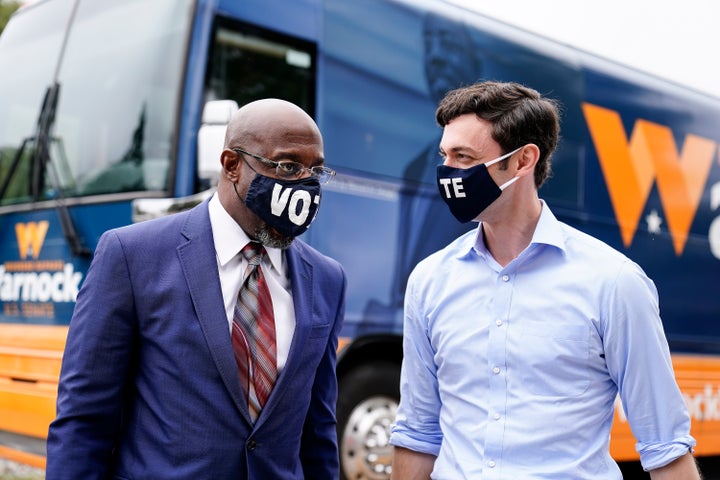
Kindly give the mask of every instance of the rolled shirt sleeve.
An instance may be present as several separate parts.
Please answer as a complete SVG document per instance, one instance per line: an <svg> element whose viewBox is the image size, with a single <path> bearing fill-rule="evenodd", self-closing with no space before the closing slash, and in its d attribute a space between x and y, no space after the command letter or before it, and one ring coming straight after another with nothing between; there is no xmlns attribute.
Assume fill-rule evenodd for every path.
<svg viewBox="0 0 720 480"><path fill-rule="evenodd" d="M428 336L427 323L419 312L417 292L410 275L405 301L404 328L403 344L404 356L402 365L400 391L401 399L390 440L391 445L438 456L443 436L439 422L441 404L438 391L437 372L432 345Z"/></svg>
<svg viewBox="0 0 720 480"><path fill-rule="evenodd" d="M641 464L646 471L664 466L691 450L695 445L695 440L689 435L690 418L681 393L676 383L669 349L660 318L657 291L654 284L635 263L627 261L619 271L614 290L609 295L608 321L604 322L605 330L605 350L609 371L617 385L627 418L637 442L636 449L640 455Z"/></svg>

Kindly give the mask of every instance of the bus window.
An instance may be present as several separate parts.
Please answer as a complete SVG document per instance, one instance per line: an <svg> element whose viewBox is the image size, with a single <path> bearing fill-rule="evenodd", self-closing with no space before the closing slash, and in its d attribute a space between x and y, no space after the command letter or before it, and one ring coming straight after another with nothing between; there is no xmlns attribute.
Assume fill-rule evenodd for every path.
<svg viewBox="0 0 720 480"><path fill-rule="evenodd" d="M27 21L15 23L3 36L2 48L13 48L15 53L8 58L33 58L33 62L21 61L13 65L23 65L19 76L3 75L0 79L0 90L14 93L0 98L0 138L13 140L0 146L2 171L13 175L0 203L5 204L26 201L125 192L167 189L172 155L175 147L175 129L186 42L191 22L192 1L161 0L156 2L99 0L90 2L58 2L56 8L65 7L61 16L54 9L30 7L19 16L27 16ZM27 46L16 46L23 36L33 36ZM37 28L37 22L43 20L58 28ZM55 102L42 102L49 92L56 95ZM44 132L37 128L41 118L48 123ZM37 150L47 152L42 159L29 153ZM37 61L37 54L49 56L51 60ZM16 153L24 145L23 158ZM128 35L128 25L132 25L132 35ZM15 67L2 70L18 72ZM37 72L28 63L44 71ZM42 178L33 182L32 175ZM70 24L66 32L60 30Z"/></svg>
<svg viewBox="0 0 720 480"><path fill-rule="evenodd" d="M205 83L205 100L228 99L235 100L240 106L258 99L272 97L287 100L298 105L311 115L315 114L315 48L313 44L241 23L226 21L222 19L217 22Z"/></svg>
<svg viewBox="0 0 720 480"><path fill-rule="evenodd" d="M27 8L17 13L0 38L0 72L5 72L0 78L0 123L0 189L5 189L0 201L0 205L32 201L30 157L29 153L32 145L27 145L35 131L39 108L43 99L43 93L52 81L54 70L58 62L65 28L69 19L73 1L67 0L55 1L42 8ZM26 148L20 151L26 138Z"/></svg>

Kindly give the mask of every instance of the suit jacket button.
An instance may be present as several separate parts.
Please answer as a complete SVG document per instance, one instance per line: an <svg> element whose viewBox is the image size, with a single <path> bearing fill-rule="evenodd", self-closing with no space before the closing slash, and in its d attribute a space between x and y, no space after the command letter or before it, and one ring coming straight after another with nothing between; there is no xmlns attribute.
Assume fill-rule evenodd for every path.
<svg viewBox="0 0 720 480"><path fill-rule="evenodd" d="M250 439L247 443L247 449L251 451L253 451L256 447L256 442L254 439Z"/></svg>

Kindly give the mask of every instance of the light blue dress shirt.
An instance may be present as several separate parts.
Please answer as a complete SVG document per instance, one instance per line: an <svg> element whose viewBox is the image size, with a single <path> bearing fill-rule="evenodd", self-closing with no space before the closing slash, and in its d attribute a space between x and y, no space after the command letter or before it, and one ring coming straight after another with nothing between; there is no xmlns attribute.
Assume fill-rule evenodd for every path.
<svg viewBox="0 0 720 480"><path fill-rule="evenodd" d="M463 236L418 264L409 279L405 301L404 342L400 404L390 444L437 456L432 479L472 479L622 479L621 473L609 453L609 436L618 392L635 437L643 468L649 470L665 465L694 447L695 441L689 434L690 418L674 377L668 346L660 321L656 286L634 262L605 244L558 221L545 204L530 245L503 269L485 248L480 228Z"/></svg>

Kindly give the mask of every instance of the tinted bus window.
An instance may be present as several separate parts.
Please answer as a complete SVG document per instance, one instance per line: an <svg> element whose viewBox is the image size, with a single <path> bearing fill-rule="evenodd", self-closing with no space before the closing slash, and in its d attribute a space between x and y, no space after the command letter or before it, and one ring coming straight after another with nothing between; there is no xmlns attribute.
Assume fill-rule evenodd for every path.
<svg viewBox="0 0 720 480"><path fill-rule="evenodd" d="M296 104L314 116L315 90L315 48L313 44L238 23L219 21L216 28L206 78L206 100L231 99L242 105L258 99L271 97L284 99Z"/></svg>

